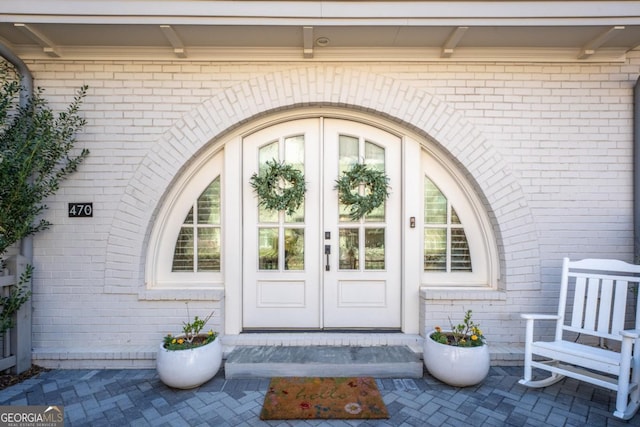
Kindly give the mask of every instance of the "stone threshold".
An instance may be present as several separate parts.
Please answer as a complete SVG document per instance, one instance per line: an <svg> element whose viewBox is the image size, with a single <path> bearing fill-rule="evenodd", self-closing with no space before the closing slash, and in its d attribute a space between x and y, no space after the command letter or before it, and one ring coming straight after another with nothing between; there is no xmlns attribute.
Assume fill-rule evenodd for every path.
<svg viewBox="0 0 640 427"><path fill-rule="evenodd" d="M240 346L233 350L226 359L224 371L226 379L250 379L280 377L336 377L369 376L377 378L421 378L423 374L423 365L420 355L405 346L338 346L316 345L314 346Z"/></svg>
<svg viewBox="0 0 640 427"><path fill-rule="evenodd" d="M223 337L223 344L226 353L231 351L238 346L359 346L363 347L378 346L406 346L416 353L422 353L423 337L417 334L390 333L346 332L290 332L264 333L252 332L235 335L227 335Z"/></svg>

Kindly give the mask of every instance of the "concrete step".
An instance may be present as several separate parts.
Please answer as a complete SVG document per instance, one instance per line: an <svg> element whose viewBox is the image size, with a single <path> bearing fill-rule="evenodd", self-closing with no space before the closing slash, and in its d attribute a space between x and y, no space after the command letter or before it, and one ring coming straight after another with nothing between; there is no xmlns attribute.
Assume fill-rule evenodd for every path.
<svg viewBox="0 0 640 427"><path fill-rule="evenodd" d="M279 376L332 377L359 376L371 376L377 378L421 378L423 374L423 365L420 354L414 352L406 346L247 346L238 346L228 355L224 367L226 379L249 378L267 378Z"/></svg>

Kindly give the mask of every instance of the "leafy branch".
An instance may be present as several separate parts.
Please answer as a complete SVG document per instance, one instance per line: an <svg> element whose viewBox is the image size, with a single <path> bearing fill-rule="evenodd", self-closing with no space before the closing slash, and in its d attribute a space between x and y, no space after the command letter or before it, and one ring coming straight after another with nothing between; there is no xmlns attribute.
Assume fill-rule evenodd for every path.
<svg viewBox="0 0 640 427"><path fill-rule="evenodd" d="M67 109L56 116L43 97L43 89L38 88L24 106L18 106L16 100L22 87L12 79L11 70L6 63L0 69L0 121L0 201L0 257L4 254L8 247L28 236L48 228L52 224L44 218L38 218L47 207L44 200L58 190L61 181L74 172L90 152L84 148L78 155L70 155L76 141L75 134L80 131L87 121L79 115L79 110L87 91L87 86L82 86Z"/></svg>
<svg viewBox="0 0 640 427"><path fill-rule="evenodd" d="M0 266L8 248L24 238L46 229L52 224L41 215L47 208L43 201L58 190L61 181L74 172L90 152L84 148L77 155L72 154L76 140L75 136L87 122L78 114L88 86L82 86L67 109L56 116L43 96L43 89L38 88L22 106L18 102L21 88L15 69L6 62L0 62ZM13 316L32 294L28 287L34 269L29 264L26 269L8 295L0 297L0 333L14 326Z"/></svg>

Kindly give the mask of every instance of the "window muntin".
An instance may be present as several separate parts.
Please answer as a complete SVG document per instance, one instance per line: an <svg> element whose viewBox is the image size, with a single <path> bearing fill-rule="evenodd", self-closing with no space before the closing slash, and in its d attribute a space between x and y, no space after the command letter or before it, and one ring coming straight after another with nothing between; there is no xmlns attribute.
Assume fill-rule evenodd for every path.
<svg viewBox="0 0 640 427"><path fill-rule="evenodd" d="M172 265L172 272L220 272L221 233L220 229L221 225L220 177L218 175L205 189L194 203L186 216L176 241Z"/></svg>
<svg viewBox="0 0 640 427"><path fill-rule="evenodd" d="M304 200L300 207L292 214L267 209L260 205L258 207L258 270L268 270L303 271L305 264L304 254L305 224L305 206ZM280 161L280 159L304 173L304 161L305 139L304 135L291 135L276 141L267 142L258 149L259 166L260 172L264 169L268 161ZM284 247L279 243L284 241Z"/></svg>
<svg viewBox="0 0 640 427"><path fill-rule="evenodd" d="M470 251L464 228L454 208L448 199L429 177L425 176L424 183L424 271L453 272L472 272L472 265Z"/></svg>
<svg viewBox="0 0 640 427"><path fill-rule="evenodd" d="M362 266L364 270L385 270L386 201L364 217L356 221L352 220L349 214L350 208L339 202L339 270L360 270ZM338 170L340 175L362 160L368 167L385 172L385 149L374 142L348 135L340 134L338 141ZM362 186L358 189L351 190L365 194L366 189Z"/></svg>
<svg viewBox="0 0 640 427"><path fill-rule="evenodd" d="M498 284L497 279L498 267L496 242L486 208L475 192L473 187L447 156L437 151L424 149L422 153L422 171L419 184L421 197L422 211L417 219L421 233L422 270L420 286L438 288L495 288Z"/></svg>

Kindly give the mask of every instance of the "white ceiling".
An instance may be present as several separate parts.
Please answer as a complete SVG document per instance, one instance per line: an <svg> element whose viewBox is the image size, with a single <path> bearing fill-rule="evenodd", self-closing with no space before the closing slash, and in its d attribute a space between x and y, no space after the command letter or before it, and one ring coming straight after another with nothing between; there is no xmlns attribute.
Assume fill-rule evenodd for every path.
<svg viewBox="0 0 640 427"><path fill-rule="evenodd" d="M2 0L0 7L0 42L24 59L45 57L64 59L99 59L112 58L215 60L402 60L408 61L457 60L619 61L640 44L640 2L636 1L373 1L223 1L189 0Z"/></svg>

